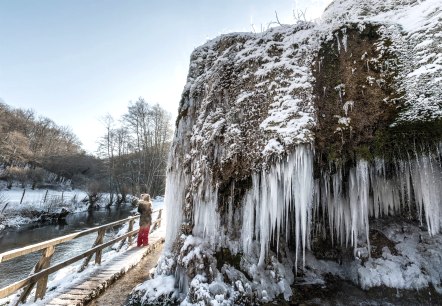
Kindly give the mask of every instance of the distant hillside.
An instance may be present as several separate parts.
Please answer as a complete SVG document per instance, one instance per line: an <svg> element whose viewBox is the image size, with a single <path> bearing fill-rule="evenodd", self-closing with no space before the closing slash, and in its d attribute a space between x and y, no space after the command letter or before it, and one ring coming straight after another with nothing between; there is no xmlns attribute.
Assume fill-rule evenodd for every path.
<svg viewBox="0 0 442 306"><path fill-rule="evenodd" d="M77 136L71 131L69 127L57 125L53 120L36 114L33 110L26 110L12 107L0 101L0 162L3 170L0 179L11 181L11 180L31 183L35 186L35 181L39 181L39 174L43 169L54 173L61 179L75 179L77 184L84 184L94 176L98 175L101 161L92 156L86 155Z"/></svg>
<svg viewBox="0 0 442 306"><path fill-rule="evenodd" d="M3 103L0 103L0 161L4 163L19 163L38 162L48 156L78 153L82 153L81 143L78 139L68 127L59 126L50 119L42 116L37 116L33 110L25 110L11 107Z"/></svg>

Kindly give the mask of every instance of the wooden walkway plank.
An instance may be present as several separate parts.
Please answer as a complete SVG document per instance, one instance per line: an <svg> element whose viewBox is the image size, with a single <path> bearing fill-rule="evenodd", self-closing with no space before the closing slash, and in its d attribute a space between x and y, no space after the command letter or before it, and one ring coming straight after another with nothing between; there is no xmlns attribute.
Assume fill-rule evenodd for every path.
<svg viewBox="0 0 442 306"><path fill-rule="evenodd" d="M79 300L74 300L76 301L70 300L65 300L58 298L53 298L55 299L51 300L50 304L61 305L76 305L80 303L82 302Z"/></svg>
<svg viewBox="0 0 442 306"><path fill-rule="evenodd" d="M45 305L59 306L64 305L85 305L105 291L107 287L125 274L129 270L138 264L142 258L152 252L153 250L164 242L164 237L158 235L154 236L152 233L149 238L150 244L146 247L139 248L135 246L131 247L123 253L116 256L107 262L103 262L99 268L86 279L81 279L71 284L70 288L65 288L43 300Z"/></svg>

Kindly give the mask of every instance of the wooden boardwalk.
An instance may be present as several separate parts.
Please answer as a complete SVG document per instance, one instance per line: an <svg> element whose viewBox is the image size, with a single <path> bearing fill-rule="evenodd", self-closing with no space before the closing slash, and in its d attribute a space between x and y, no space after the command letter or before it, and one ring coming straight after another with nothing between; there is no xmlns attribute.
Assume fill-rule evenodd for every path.
<svg viewBox="0 0 442 306"><path fill-rule="evenodd" d="M156 220L152 222L149 238L150 246L139 248L133 246L132 242L139 229L134 229L134 225L140 215L133 216L93 228L88 229L5 252L0 254L0 263L32 253L42 251L42 255L29 276L0 289L0 299L11 298L10 305L16 306L22 303L29 305L84 305L102 292L111 284L140 262L142 258L164 242L165 227L161 225L162 208L152 212L158 212ZM69 258L50 266L51 259L58 245L97 232L97 236L91 248L78 255ZM54 287L48 287L48 278L51 274L82 260L82 264L63 279L59 279L54 283ZM130 246L127 250L113 255L102 261L102 253L105 248L118 245L120 249L126 241ZM106 231L125 224L128 224L126 233L118 235L105 242ZM95 256L95 266L91 268L88 264ZM35 296L34 303L28 300L32 292Z"/></svg>
<svg viewBox="0 0 442 306"><path fill-rule="evenodd" d="M85 305L105 291L108 286L116 281L128 271L139 263L143 257L150 253L164 242L164 236L162 231L151 233L149 237L149 246L140 248L132 246L127 250L107 261L102 263L98 269L86 279L81 279L64 288L54 292L48 293L47 297L39 302L49 306L70 305Z"/></svg>

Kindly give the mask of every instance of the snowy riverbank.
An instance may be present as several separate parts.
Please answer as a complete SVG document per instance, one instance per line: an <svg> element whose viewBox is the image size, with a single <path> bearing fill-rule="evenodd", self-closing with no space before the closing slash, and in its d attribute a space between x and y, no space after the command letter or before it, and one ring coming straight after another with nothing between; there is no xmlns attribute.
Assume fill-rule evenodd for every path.
<svg viewBox="0 0 442 306"><path fill-rule="evenodd" d="M54 190L44 189L36 189L13 187L14 188L0 190L0 231L10 227L18 227L22 225L37 222L44 222L46 216L57 216L64 209L70 213L83 212L88 210L89 205L87 192L79 189ZM95 207L105 207L109 202L110 194L102 193ZM128 196L128 201L131 201L131 196Z"/></svg>
<svg viewBox="0 0 442 306"><path fill-rule="evenodd" d="M14 188L1 190L0 197L0 230L10 227L17 227L21 225L39 221L41 213L59 213L63 208L71 212L83 211L87 210L87 202L82 201L87 198L87 192L80 190L59 190L37 189L33 190L24 188L12 187Z"/></svg>

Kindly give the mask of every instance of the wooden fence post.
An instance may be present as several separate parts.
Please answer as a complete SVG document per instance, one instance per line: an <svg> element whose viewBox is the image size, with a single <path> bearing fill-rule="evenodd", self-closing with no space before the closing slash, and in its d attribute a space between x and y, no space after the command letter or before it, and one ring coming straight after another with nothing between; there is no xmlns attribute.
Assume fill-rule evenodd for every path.
<svg viewBox="0 0 442 306"><path fill-rule="evenodd" d="M134 229L133 228L135 221L134 219L133 219L129 221L129 225L128 232L130 232ZM131 245L133 241L133 236L129 236L128 239L128 244Z"/></svg>
<svg viewBox="0 0 442 306"><path fill-rule="evenodd" d="M47 190L44 197L43 203L46 203L47 196L48 194L48 190Z"/></svg>
<svg viewBox="0 0 442 306"><path fill-rule="evenodd" d="M162 209L160 209L158 215L155 223L150 230L150 234L151 233L155 230L161 226Z"/></svg>
<svg viewBox="0 0 442 306"><path fill-rule="evenodd" d="M50 264L50 261L53 255L55 250L55 246L49 246L43 251L42 256L38 262L35 266L31 274L37 273L44 269L48 268ZM43 298L45 294L48 276L41 278L37 283L37 288L35 300L38 298ZM31 292L36 283L34 282L27 286L23 291L19 299L15 305L17 305L20 303L25 303L27 298Z"/></svg>
<svg viewBox="0 0 442 306"><path fill-rule="evenodd" d="M159 220L158 225L159 228L161 225L162 212L162 208L161 210L160 208L159 213L157 217L157 220Z"/></svg>
<svg viewBox="0 0 442 306"><path fill-rule="evenodd" d="M105 233L105 229L100 229L102 230L99 230L97 239L96 244L97 245L99 245L103 243L103 241ZM102 250L104 249L100 249L99 251L98 249L95 255L95 264L101 264L102 254Z"/></svg>
<svg viewBox="0 0 442 306"><path fill-rule="evenodd" d="M92 247L92 248L98 245L103 243L103 240L106 229L104 228L98 230L98 234L96 239ZM79 271L81 272L82 271L86 268L91 259L93 255L89 255L84 261ZM101 250L96 252L96 257L95 262L99 264L101 263L101 258L102 252Z"/></svg>
<svg viewBox="0 0 442 306"><path fill-rule="evenodd" d="M21 205L23 201L25 195L26 189L23 189L23 192L20 202Z"/></svg>
<svg viewBox="0 0 442 306"><path fill-rule="evenodd" d="M46 290L48 279L48 275L42 277L37 283L36 293L35 298L35 302L38 298L42 300L46 292ZM42 265L41 270L49 267L51 259L53 255L55 250L55 246L51 246L47 248L46 248L43 256L44 256L45 260L43 264Z"/></svg>
<svg viewBox="0 0 442 306"><path fill-rule="evenodd" d="M134 222L135 224L135 219L131 219L129 222L128 233L132 231L133 230ZM123 239L120 243L117 249L117 251L118 253L123 246L126 240L127 239ZM131 245L133 240L133 236L132 235L128 237L128 244Z"/></svg>

